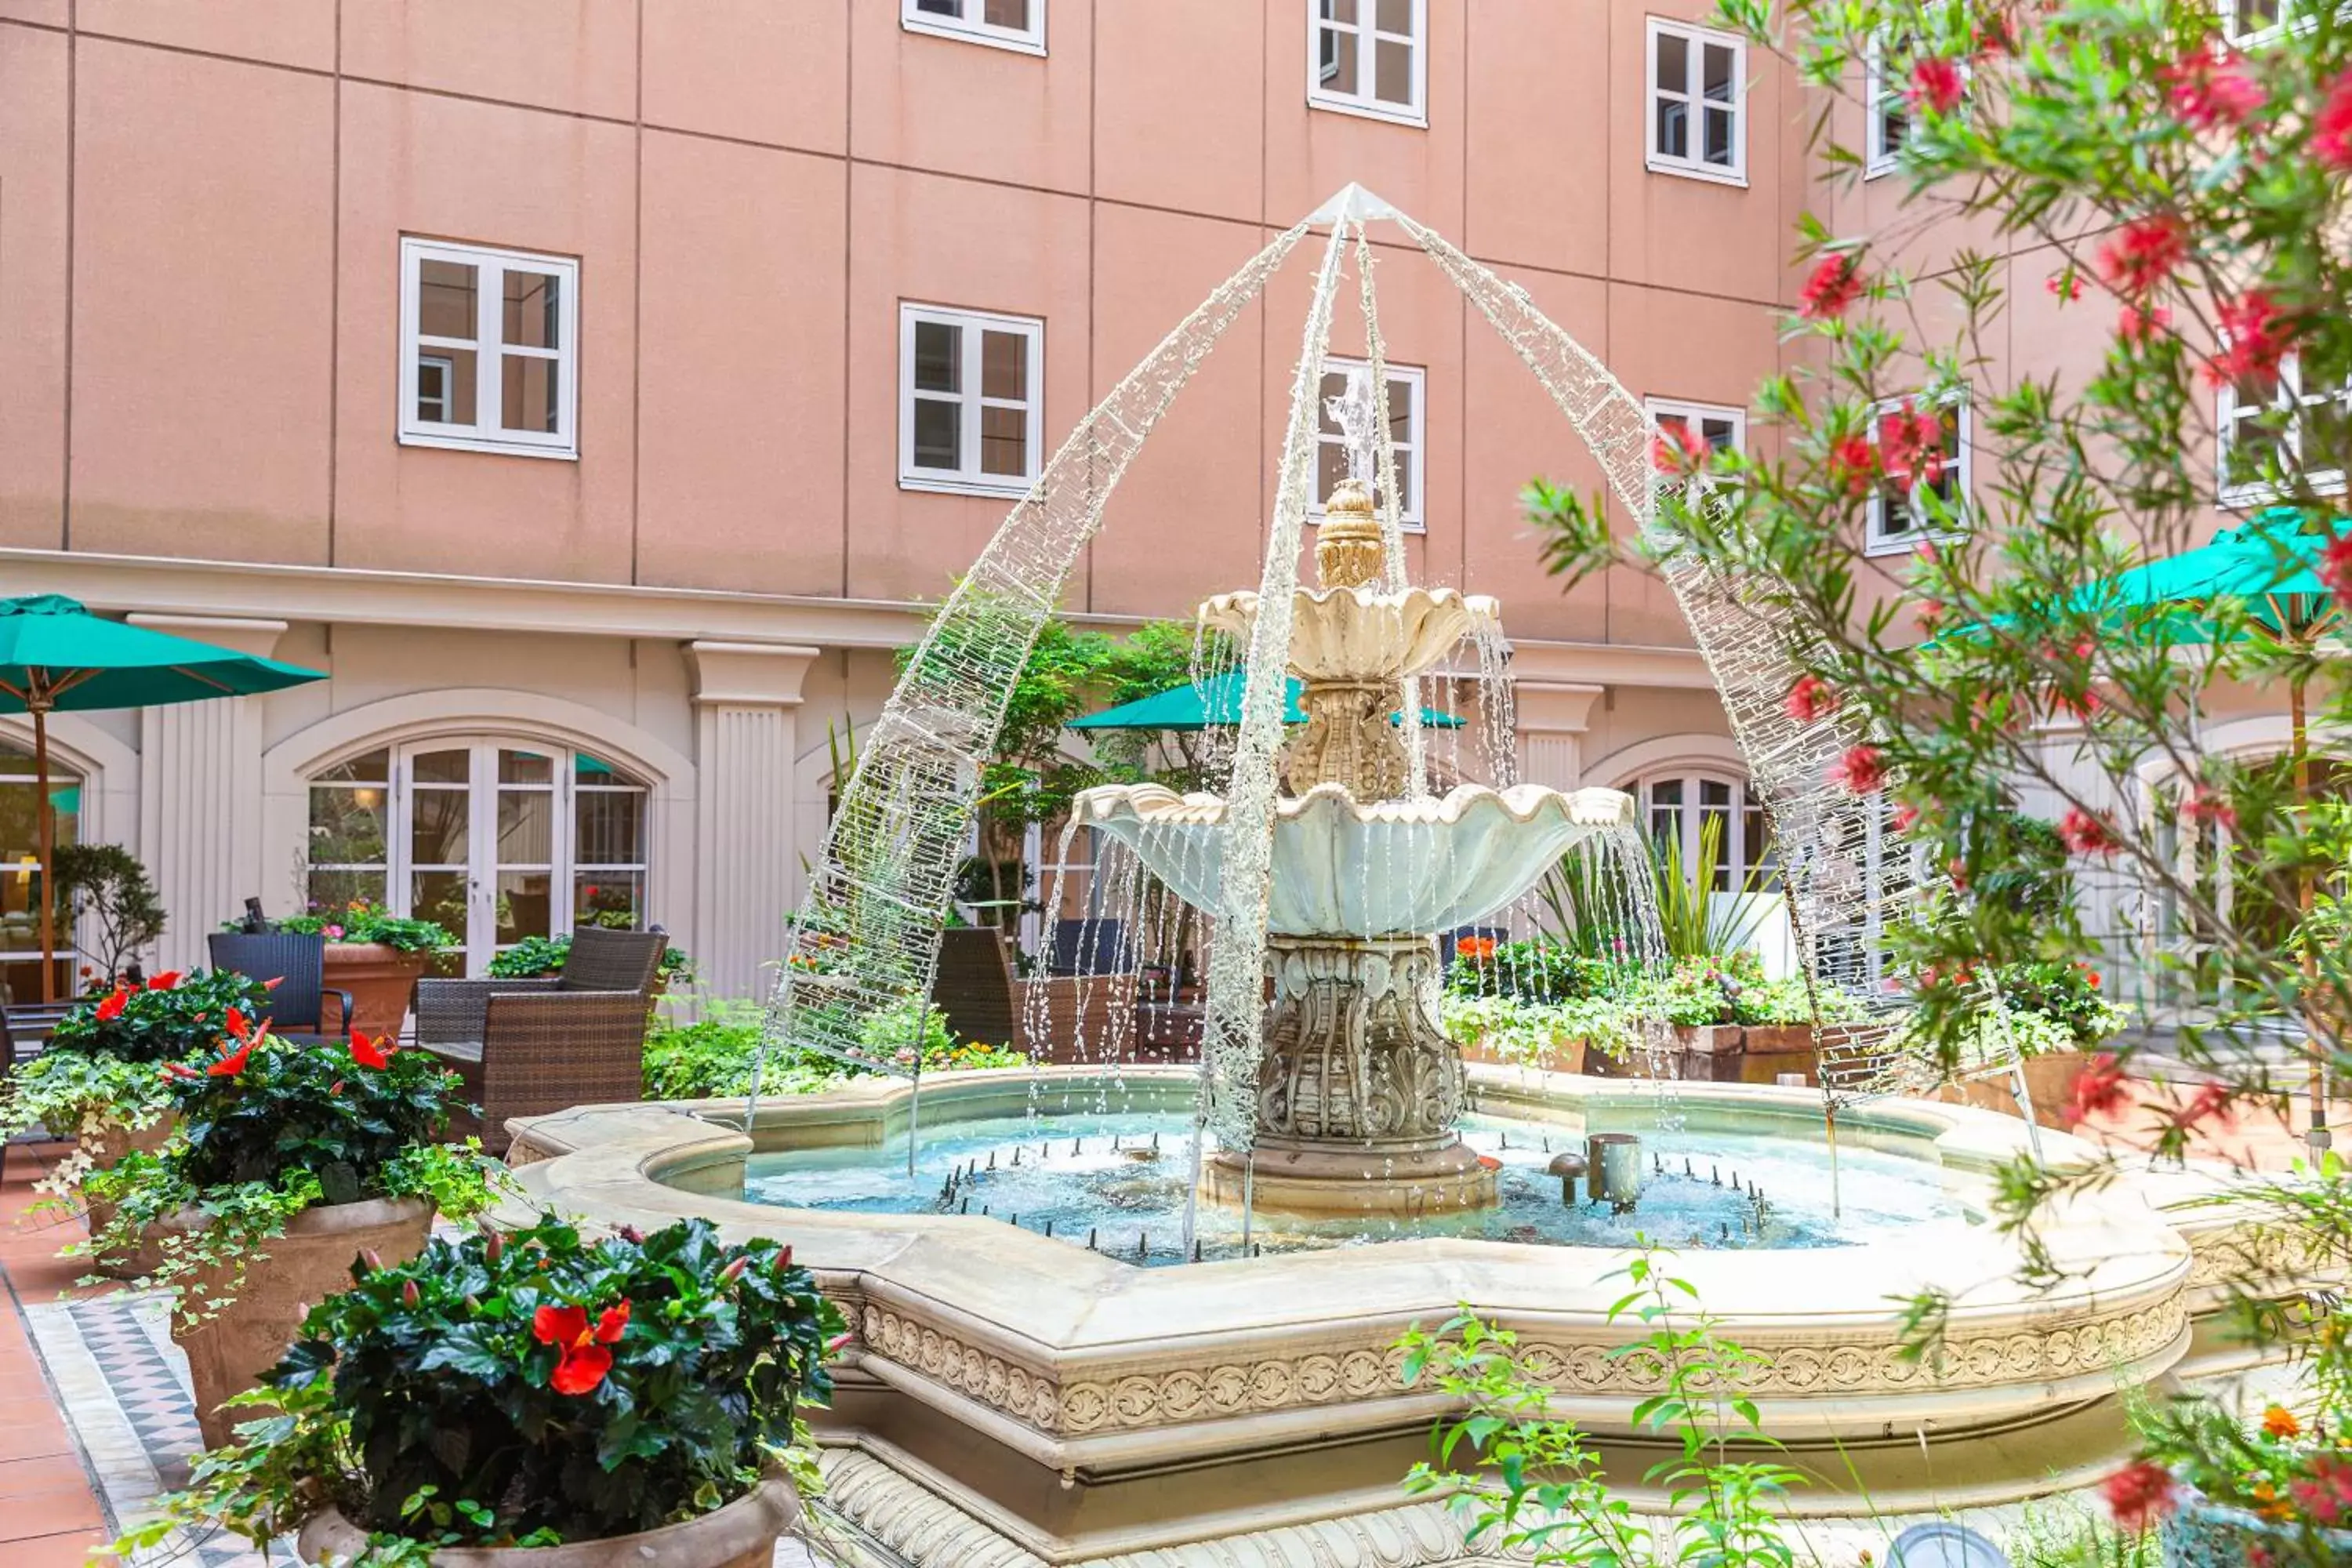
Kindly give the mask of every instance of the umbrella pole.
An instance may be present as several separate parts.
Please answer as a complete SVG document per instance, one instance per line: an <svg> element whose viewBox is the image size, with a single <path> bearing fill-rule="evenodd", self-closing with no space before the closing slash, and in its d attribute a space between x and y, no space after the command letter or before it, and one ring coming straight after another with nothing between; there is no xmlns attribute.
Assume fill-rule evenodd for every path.
<svg viewBox="0 0 2352 1568"><path fill-rule="evenodd" d="M2316 962L2306 933L2299 960L2303 977L2303 1008L2309 1068L2308 1084L2310 1124L2305 1139L2312 1159L2316 1163L2332 1145L2332 1132L2327 1124L2326 1051L2319 1032L2312 1024L2317 977ZM2305 677L2299 669L2290 679L2291 751L2294 795L2299 815L2309 805L2310 778ZM2297 872L2298 914L2306 930L2315 906L2315 887L2307 867Z"/></svg>
<svg viewBox="0 0 2352 1568"><path fill-rule="evenodd" d="M41 992L44 1004L57 1000L54 965L53 893L54 814L50 795L46 715L48 704L45 699L37 697L27 704L34 731L37 793L37 845L40 876L37 919L41 960Z"/></svg>

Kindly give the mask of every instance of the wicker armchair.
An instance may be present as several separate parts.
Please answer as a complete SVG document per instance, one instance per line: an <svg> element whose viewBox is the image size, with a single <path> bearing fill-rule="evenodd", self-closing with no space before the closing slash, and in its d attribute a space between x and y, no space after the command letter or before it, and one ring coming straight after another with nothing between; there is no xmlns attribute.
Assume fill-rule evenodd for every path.
<svg viewBox="0 0 2352 1568"><path fill-rule="evenodd" d="M625 932L591 929L577 933L562 973L527 979L423 980L416 990L416 1040L462 1076L467 1101L480 1108L478 1118L461 1108L453 1118L452 1132L458 1136L478 1133L491 1152L503 1152L510 1141L507 1121L585 1104L635 1100L642 1096L642 1055L653 984L668 941L662 931Z"/></svg>
<svg viewBox="0 0 2352 1568"><path fill-rule="evenodd" d="M299 1042L338 1037L350 1029L354 1003L349 992L324 986L324 937L320 934L216 932L207 935L208 956L213 969L277 984L261 1005L273 1033ZM331 1030L324 1006L329 996L338 999L341 1009Z"/></svg>

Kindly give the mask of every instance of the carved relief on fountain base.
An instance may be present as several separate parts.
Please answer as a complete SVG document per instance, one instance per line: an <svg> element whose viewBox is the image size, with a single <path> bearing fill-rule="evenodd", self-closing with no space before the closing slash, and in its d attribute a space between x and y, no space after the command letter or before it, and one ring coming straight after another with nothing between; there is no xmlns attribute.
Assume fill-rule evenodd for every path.
<svg viewBox="0 0 2352 1568"><path fill-rule="evenodd" d="M1267 952L1275 995L1266 1016L1258 1089L1258 1134L1250 1155L1223 1151L1204 1167L1205 1194L1214 1202L1303 1214L1411 1215L1496 1202L1496 1171L1461 1143L1454 1127L1467 1100L1460 1050L1439 1028L1433 1009L1438 981L1436 943L1424 936L1368 939L1274 937Z"/></svg>

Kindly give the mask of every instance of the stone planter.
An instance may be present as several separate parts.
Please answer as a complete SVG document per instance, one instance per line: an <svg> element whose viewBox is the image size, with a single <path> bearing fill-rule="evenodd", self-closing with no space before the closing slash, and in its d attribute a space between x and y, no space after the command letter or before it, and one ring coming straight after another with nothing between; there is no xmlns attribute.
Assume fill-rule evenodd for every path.
<svg viewBox="0 0 2352 1568"><path fill-rule="evenodd" d="M1459 1047L1465 1060L1505 1067L1530 1067L1541 1070L1581 1075L1587 1070L1588 1045L1582 1037L1561 1035L1555 1037L1531 1061L1500 1048L1485 1037Z"/></svg>
<svg viewBox="0 0 2352 1568"><path fill-rule="evenodd" d="M1783 1074L1801 1074L1810 1085L1818 1079L1811 1026L1801 1024L1745 1026L1743 1032L1743 1052L1738 1081L1771 1086Z"/></svg>
<svg viewBox="0 0 2352 1568"><path fill-rule="evenodd" d="M351 1265L362 1250L373 1250L387 1266L410 1260L421 1251L429 1229L432 1209L425 1199L410 1197L313 1207L293 1217L284 1235L267 1243L249 1261L243 1283L215 1315L190 1328L173 1313L172 1336L188 1356L200 1428L207 1448L223 1446L239 1423L258 1418L268 1412L249 1406L221 1412L220 1401L259 1385L261 1374L284 1357L310 1306L349 1287ZM226 1268L196 1281L227 1293L231 1276ZM200 1225L203 1217L184 1210L181 1224Z"/></svg>
<svg viewBox="0 0 2352 1568"><path fill-rule="evenodd" d="M738 1500L695 1519L642 1533L538 1548L446 1548L433 1552L427 1561L436 1568L768 1568L779 1541L797 1521L800 1503L792 1486L772 1476ZM296 1542L301 1560L310 1563L347 1561L366 1545L366 1533L331 1509L303 1526Z"/></svg>
<svg viewBox="0 0 2352 1568"><path fill-rule="evenodd" d="M405 952L383 943L330 942L324 950L326 988L350 993L355 1010L352 1024L369 1035L398 1037L404 1026L415 984L432 955L425 952Z"/></svg>
<svg viewBox="0 0 2352 1568"><path fill-rule="evenodd" d="M110 1170L129 1152L159 1153L176 1128L176 1118L167 1114L143 1129L133 1131L112 1124L81 1141L94 1172ZM92 1255L92 1271L110 1279L136 1279L151 1275L162 1261L153 1242L145 1239L135 1248ZM87 1227L93 1237L112 1224L118 1211L117 1204L88 1194L83 1194Z"/></svg>

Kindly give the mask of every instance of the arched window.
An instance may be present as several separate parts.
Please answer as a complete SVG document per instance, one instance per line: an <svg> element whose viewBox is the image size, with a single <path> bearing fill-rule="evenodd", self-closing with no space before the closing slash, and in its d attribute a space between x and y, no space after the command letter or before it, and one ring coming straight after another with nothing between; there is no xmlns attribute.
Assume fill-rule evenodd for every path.
<svg viewBox="0 0 2352 1568"><path fill-rule="evenodd" d="M362 900L382 903L398 914L437 921L458 939L448 966L478 971L499 950L531 936L562 935L589 925L633 929L645 923L647 862L646 786L590 752L524 740L444 737L376 748L310 775L307 887L311 903L324 910Z"/></svg>
<svg viewBox="0 0 2352 1568"><path fill-rule="evenodd" d="M1718 835L1714 890L1727 892L1741 889L1750 868L1768 868L1773 863L1767 821L1761 805L1742 779L1726 773L1680 767L1643 777L1637 786L1642 808L1654 840L1661 846L1674 845L1687 873L1695 875L1706 825L1714 823Z"/></svg>
<svg viewBox="0 0 2352 1568"><path fill-rule="evenodd" d="M40 893L37 779L31 751L0 741L0 984L11 1002L37 1002L42 998L37 915ZM49 796L55 815L55 843L60 847L78 843L82 777L51 752ZM57 931L57 995L70 996L76 990L71 978L75 962L69 930L60 922Z"/></svg>

